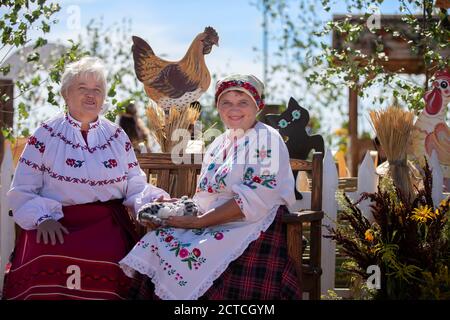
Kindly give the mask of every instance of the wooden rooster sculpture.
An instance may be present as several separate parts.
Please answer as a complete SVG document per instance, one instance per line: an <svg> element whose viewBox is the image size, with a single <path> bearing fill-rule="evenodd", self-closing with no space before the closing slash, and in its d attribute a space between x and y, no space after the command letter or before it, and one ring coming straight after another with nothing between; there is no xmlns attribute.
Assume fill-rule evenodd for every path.
<svg viewBox="0 0 450 320"><path fill-rule="evenodd" d="M435 79L432 85L432 90L425 93L424 99L426 104L425 108L421 113L415 123L411 136L409 153L423 165L425 154L429 159L434 149L443 170L444 183L448 192L450 189L450 130L446 122L447 105L450 101L450 73L447 69L443 71L439 71L434 75Z"/></svg>
<svg viewBox="0 0 450 320"><path fill-rule="evenodd" d="M197 101L200 96L208 89L211 79L209 71L205 63L204 55L209 54L213 45L218 45L219 38L217 32L211 27L206 27L204 31L196 36L184 57L179 62L172 62L164 60L156 56L150 45L140 38L136 36L132 36L133 42L132 50L133 54L135 71L138 79L143 82L145 90L148 96L166 111L175 106L179 110L189 106L192 102Z"/></svg>

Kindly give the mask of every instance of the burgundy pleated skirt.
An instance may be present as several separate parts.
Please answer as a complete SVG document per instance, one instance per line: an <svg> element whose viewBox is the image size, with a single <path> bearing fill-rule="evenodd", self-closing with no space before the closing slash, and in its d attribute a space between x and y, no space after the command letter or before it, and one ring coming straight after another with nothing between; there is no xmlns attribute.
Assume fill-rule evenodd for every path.
<svg viewBox="0 0 450 320"><path fill-rule="evenodd" d="M34 299L59 300L93 300L101 299L114 300L127 299L130 288L130 280L122 271L118 263L134 245L138 239L127 211L122 204L122 199L100 202L63 207L64 218L59 221L69 230L69 234L64 236L64 244L50 244L36 243L36 230L22 231L16 243L10 267L5 276L3 299L30 300Z"/></svg>

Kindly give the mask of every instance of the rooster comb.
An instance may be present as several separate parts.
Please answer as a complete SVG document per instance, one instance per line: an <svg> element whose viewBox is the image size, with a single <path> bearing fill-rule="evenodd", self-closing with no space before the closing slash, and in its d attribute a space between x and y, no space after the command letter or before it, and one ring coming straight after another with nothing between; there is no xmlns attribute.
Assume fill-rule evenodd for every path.
<svg viewBox="0 0 450 320"><path fill-rule="evenodd" d="M435 73L434 76L436 79L439 78L450 78L450 73L448 69L442 69L444 70L440 70Z"/></svg>
<svg viewBox="0 0 450 320"><path fill-rule="evenodd" d="M204 33L205 33L209 36L216 38L218 38L218 35L215 29L209 26L205 28Z"/></svg>

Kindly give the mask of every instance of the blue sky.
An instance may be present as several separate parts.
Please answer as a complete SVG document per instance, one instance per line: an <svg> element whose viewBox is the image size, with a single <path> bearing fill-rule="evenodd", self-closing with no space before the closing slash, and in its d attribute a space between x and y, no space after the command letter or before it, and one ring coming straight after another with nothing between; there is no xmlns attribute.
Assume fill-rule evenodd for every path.
<svg viewBox="0 0 450 320"><path fill-rule="evenodd" d="M251 73L261 78L263 74L262 61L253 48L262 49L262 14L255 5L258 0L172 0L168 1L158 0L141 1L135 0L124 1L114 0L64 0L59 2L62 8L60 12L55 15L59 22L52 26L52 30L48 37L50 41L67 42L68 39L77 39L80 32L84 32L86 26L91 19L98 19L102 16L105 26L111 25L116 22L120 22L124 18L130 18L132 22L132 34L140 36L148 42L157 54L165 54L166 59L175 61L180 59L185 53L193 38L207 26L213 26L219 34L219 47L214 47L212 52L205 58L211 73L221 76L232 73ZM332 15L346 13L344 1L334 1L330 12L323 11L319 0L317 2L318 14L325 20L331 19ZM343 119L335 120L339 116L335 108L329 107L331 112L326 112L323 121L326 129L338 128ZM388 14L397 13L398 1L388 0L380 8L381 14ZM361 124L360 128L370 130L366 117L362 113L360 117ZM286 101L290 98L287 93L285 97L275 97L275 101L268 102L277 103ZM73 25L74 19L79 11L79 25ZM272 54L275 45L271 42L269 48ZM273 60L273 56L269 55L269 63ZM300 93L296 98L300 101L302 98ZM278 78L271 81L283 81Z"/></svg>
<svg viewBox="0 0 450 320"><path fill-rule="evenodd" d="M132 33L146 39L157 54L165 53L168 60L176 60L182 57L193 38L207 26L213 26L218 32L220 39L220 48L214 47L213 51L206 59L211 72L220 74L234 72L251 73L262 78L263 70L262 62L252 48L262 49L262 14L255 5L258 0L172 0L168 1L158 0L141 1L137 0L122 1L94 0L65 0L59 2L62 7L61 11L57 16L60 22L52 28L51 38L63 40L76 37L79 32L83 30L89 21L94 18L103 17L105 25L120 21L125 17L132 19ZM345 13L345 7L340 5L341 1L337 1L329 13L319 8L318 13L325 19L329 18L336 13ZM80 14L81 29L75 29L68 27L74 6L78 7ZM381 13L394 13L397 1L387 1L380 8ZM319 0L316 5L321 8Z"/></svg>
<svg viewBox="0 0 450 320"><path fill-rule="evenodd" d="M194 37L208 26L213 26L217 31L220 38L220 48L214 47L212 52L206 59L211 72L251 72L258 76L262 76L262 68L261 63L255 61L255 55L252 48L256 46L260 47L262 42L261 13L246 0L216 1L208 1L204 0L188 1L175 0L167 1L137 1L75 0L61 1L62 8L58 16L60 23L52 29L52 37L60 39L67 39L77 34L80 30L71 30L67 26L71 13L71 6L76 5L80 8L81 26L82 30L90 20L102 16L106 25L120 21L124 17L132 19L132 33L141 37L149 43L157 54L165 54L168 60L178 60L183 56Z"/></svg>

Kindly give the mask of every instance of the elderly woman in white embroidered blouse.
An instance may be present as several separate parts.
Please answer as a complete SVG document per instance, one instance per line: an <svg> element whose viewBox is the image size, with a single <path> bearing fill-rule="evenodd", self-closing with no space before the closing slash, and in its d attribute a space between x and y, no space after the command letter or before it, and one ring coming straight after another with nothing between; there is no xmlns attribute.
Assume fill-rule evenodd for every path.
<svg viewBox="0 0 450 320"><path fill-rule="evenodd" d="M264 299L299 298L295 271L287 256L285 235L282 230L281 215L286 209L285 205L292 205L295 200L294 191L294 180L289 161L289 155L283 140L276 130L256 120L257 113L264 107L262 82L252 75L232 75L219 82L216 87L216 103L221 118L228 130L215 139L206 151L196 193L193 198L200 208L201 215L195 216L168 217L167 227L157 229L146 234L120 263L127 274L138 278L144 275L151 278L152 284L146 280L147 291L141 286L141 297L153 296L147 292L154 289L154 298L169 299Z"/></svg>
<svg viewBox="0 0 450 320"><path fill-rule="evenodd" d="M62 78L61 93L67 105L67 112L44 122L31 136L18 164L8 198L15 222L24 230L16 246L11 268L6 278L5 289L5 298L10 299L46 298L51 299L112 299L125 298L129 283L122 275L117 263L126 253L135 238L134 228L124 207L129 207L133 213L143 204L157 198L168 197L166 192L146 183L146 176L140 168L128 137L119 126L100 116L104 103L106 88L106 80L103 63L98 58L86 57L67 66ZM71 265L77 265L81 270L80 288L67 288L67 267ZM25 273L29 281L23 281ZM29 279L29 274L37 274Z"/></svg>

